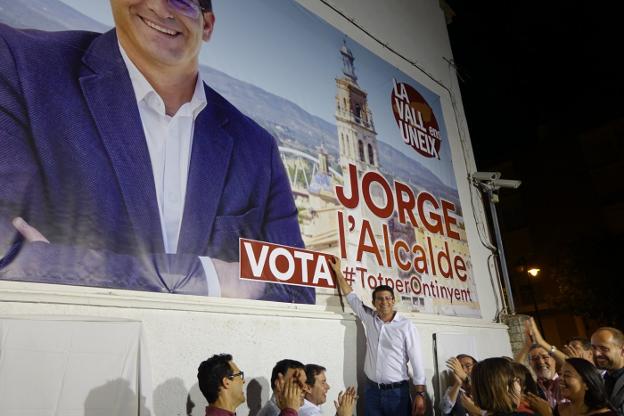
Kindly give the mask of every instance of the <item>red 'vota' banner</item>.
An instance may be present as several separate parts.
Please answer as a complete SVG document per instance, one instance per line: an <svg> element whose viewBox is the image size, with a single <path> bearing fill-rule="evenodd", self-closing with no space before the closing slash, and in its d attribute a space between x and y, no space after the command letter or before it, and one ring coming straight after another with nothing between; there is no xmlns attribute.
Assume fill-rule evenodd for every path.
<svg viewBox="0 0 624 416"><path fill-rule="evenodd" d="M259 281L277 283L287 283L291 285L328 288L335 288L335 284L331 274L329 262L333 256L306 250L250 240L240 239L240 278Z"/></svg>

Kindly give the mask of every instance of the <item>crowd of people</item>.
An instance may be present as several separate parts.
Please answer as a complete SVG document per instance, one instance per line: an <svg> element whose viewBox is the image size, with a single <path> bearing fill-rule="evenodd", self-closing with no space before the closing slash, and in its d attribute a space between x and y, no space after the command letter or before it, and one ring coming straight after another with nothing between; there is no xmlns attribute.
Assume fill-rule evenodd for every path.
<svg viewBox="0 0 624 416"><path fill-rule="evenodd" d="M525 345L514 357L493 357L479 361L469 354L461 354L446 361L452 379L440 400L441 414L456 416L592 416L624 416L624 334L616 328L602 327L596 330L589 339L574 337L560 349L546 341L532 318L526 321ZM366 332L366 352L364 371L367 379L364 391L364 411L367 416L423 416L425 412L425 379L418 331L412 322L394 311L394 291L388 286L378 286L372 293L373 309L363 304L342 275L339 260L331 264L338 288L345 296L354 313L361 320ZM285 359L276 363L271 375L272 396L256 416L314 416L322 414L321 405L326 402L329 389L325 368L317 364L304 364L295 360ZM206 416L233 415L239 405L245 402L243 390L244 376L229 354L219 354L201 363L198 373L200 389L208 401ZM352 385L338 395L334 402L337 416L353 416L358 395ZM410 392L408 365L412 368L412 396Z"/></svg>
<svg viewBox="0 0 624 416"><path fill-rule="evenodd" d="M285 359L277 362L272 371L271 378L272 395L256 416L309 416L322 414L320 406L326 402L330 387L327 381L325 368L316 364L305 365L298 361L290 359ZM206 416L231 416L235 414L236 410L246 399L242 388L245 383L244 372L239 369L230 354L217 354L201 363L198 370L199 387L209 404L206 410ZM352 416L357 398L355 387L348 387L345 391L341 391L334 402L337 416Z"/></svg>
<svg viewBox="0 0 624 416"><path fill-rule="evenodd" d="M447 360L447 367L453 377L440 402L440 409L444 415L463 416L505 415L578 416L588 416L592 415L611 416L624 415L624 334L616 328L602 327L596 330L589 339L574 337L560 350L546 341L531 317L526 323L526 343L513 359L506 357L495 357L478 361L470 355L462 354Z"/></svg>

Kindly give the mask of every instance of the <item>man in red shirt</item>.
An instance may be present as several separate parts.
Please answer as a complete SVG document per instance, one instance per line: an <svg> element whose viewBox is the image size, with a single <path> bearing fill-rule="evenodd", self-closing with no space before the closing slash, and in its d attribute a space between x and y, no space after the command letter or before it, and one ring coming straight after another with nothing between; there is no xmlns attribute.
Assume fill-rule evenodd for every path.
<svg viewBox="0 0 624 416"><path fill-rule="evenodd" d="M198 369L198 376L199 387L209 404L206 410L206 416L234 416L237 407L246 401L242 386L245 384L244 374L233 361L231 354L218 354L201 363ZM299 382L299 373L287 379L281 376L277 381L275 390L277 406L281 409L280 416L298 416L295 409L299 408L302 392Z"/></svg>

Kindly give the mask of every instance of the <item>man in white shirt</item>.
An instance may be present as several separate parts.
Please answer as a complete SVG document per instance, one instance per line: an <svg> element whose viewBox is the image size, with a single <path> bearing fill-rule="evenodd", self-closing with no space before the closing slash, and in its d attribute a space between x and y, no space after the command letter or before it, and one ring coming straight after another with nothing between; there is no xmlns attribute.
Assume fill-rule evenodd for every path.
<svg viewBox="0 0 624 416"><path fill-rule="evenodd" d="M104 34L77 31L45 32L21 31L0 24L0 135L3 145L0 160L0 279L44 282L205 295L243 297L314 304L313 289L240 282L238 278L238 238L243 237L299 247L303 246L297 220L297 211L274 138L201 81L198 57L202 43L210 39L216 22L210 0L110 0L116 29Z"/></svg>
<svg viewBox="0 0 624 416"><path fill-rule="evenodd" d="M374 310L364 305L343 276L339 260L334 260L331 264L338 285L354 312L362 322L365 328L367 345L364 371L368 379L365 394L365 407L367 415L378 416L418 416L425 414L425 377L418 331L410 320L398 315L393 309L395 301L393 289L388 286L382 285L375 288L372 295ZM407 366L409 362L412 368L415 391L413 405L410 397Z"/></svg>
<svg viewBox="0 0 624 416"><path fill-rule="evenodd" d="M331 387L327 384L326 369L320 365L312 364L305 365L306 383L309 387L309 391L306 392L303 406L298 411L298 416L318 416L322 414L321 405L327 401L327 393ZM345 392L340 392L337 399L334 403L337 416L352 416L357 398L355 388L352 386L347 388Z"/></svg>

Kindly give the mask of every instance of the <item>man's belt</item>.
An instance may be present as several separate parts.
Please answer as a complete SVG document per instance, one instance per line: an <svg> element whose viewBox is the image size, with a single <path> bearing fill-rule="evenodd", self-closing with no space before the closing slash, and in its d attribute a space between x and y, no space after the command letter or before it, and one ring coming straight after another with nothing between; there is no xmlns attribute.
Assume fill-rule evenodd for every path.
<svg viewBox="0 0 624 416"><path fill-rule="evenodd" d="M379 389L382 390L386 390L398 388L408 384L408 380L398 381L400 382L386 383L387 384L381 383L377 383L371 380L369 380L370 383L375 386Z"/></svg>

